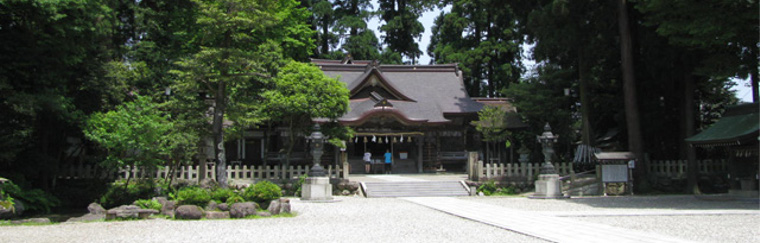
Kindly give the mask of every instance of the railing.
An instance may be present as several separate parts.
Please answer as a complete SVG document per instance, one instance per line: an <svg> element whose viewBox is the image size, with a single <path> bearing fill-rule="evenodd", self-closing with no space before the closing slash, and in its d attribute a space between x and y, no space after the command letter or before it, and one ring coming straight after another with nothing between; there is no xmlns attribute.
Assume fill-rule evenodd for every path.
<svg viewBox="0 0 760 243"><path fill-rule="evenodd" d="M652 160L648 165L648 171L650 175L654 175L675 178L685 178L688 168L688 160ZM697 160L698 174L726 173L728 170L727 160Z"/></svg>
<svg viewBox="0 0 760 243"><path fill-rule="evenodd" d="M511 179L531 181L535 179L535 175L539 174L542 163L527 163L513 164L483 163L483 161L478 161L471 176L470 180L484 180L493 179L500 177ZM573 170L572 163L553 163L556 171L561 175L569 175Z"/></svg>
<svg viewBox="0 0 760 243"><path fill-rule="evenodd" d="M173 175L175 179L194 180L198 180L202 174L201 170L201 166L179 166L173 174L168 167L160 167L154 170L145 170L144 168L127 166L116 171L107 171L98 166L92 165L84 165L80 164L77 166L73 166L60 169L57 178L68 179L116 179L139 178L158 178L163 179ZM309 172L309 166L242 166L237 165L233 166L227 166L227 178L234 180L281 179L290 179L299 177ZM332 178L341 178L345 176L343 172L344 168L338 166L329 165L325 169L327 175ZM205 172L205 178L216 179L216 165L207 165Z"/></svg>

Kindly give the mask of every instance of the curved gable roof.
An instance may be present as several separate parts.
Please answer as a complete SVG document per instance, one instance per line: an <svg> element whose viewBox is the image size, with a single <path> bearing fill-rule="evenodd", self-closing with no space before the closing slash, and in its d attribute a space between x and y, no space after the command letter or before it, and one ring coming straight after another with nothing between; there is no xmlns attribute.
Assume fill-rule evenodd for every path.
<svg viewBox="0 0 760 243"><path fill-rule="evenodd" d="M462 75L456 64L432 65L379 65L375 62L359 61L347 63L312 60L327 75L344 82L351 91L352 96L368 86L374 76L384 89L399 99L395 100L386 97L393 106L395 115L403 116L402 120L411 121L425 121L429 123L451 122L443 115L464 114L472 114L480 110L484 106L469 97L465 89ZM378 112L369 112L375 107L372 99L351 99L351 110L338 120L345 121L358 121Z"/></svg>

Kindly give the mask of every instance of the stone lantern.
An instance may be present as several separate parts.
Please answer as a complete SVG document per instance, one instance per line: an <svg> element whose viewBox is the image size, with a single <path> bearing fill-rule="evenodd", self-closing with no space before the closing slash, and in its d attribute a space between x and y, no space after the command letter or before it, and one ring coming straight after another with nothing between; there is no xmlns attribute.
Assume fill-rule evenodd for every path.
<svg viewBox="0 0 760 243"><path fill-rule="evenodd" d="M324 151L323 147L327 137L322 134L320 130L320 126L318 124L314 126L314 130L309 137L305 137L310 144L311 153L313 158L313 165L308 174L308 178L306 178L302 186L302 191L301 200L318 201L332 201L332 187L329 181L329 177L327 177L323 168L321 167L320 162L321 157Z"/></svg>
<svg viewBox="0 0 760 243"><path fill-rule="evenodd" d="M313 158L313 165L310 170L308 174L309 177L325 177L326 175L324 169L320 164L321 158L324 152L324 144L327 137L321 133L319 124L314 125L314 130L309 136L305 137L310 144L311 154Z"/></svg>
<svg viewBox="0 0 760 243"><path fill-rule="evenodd" d="M529 198L547 199L558 198L567 198L562 194L559 176L551 163L551 159L554 154L553 144L556 143L559 136L552 133L549 124L547 123L544 128L544 132L539 136L537 136L537 141L542 144L542 151L545 158L545 161L540 170L539 178L535 183L535 194Z"/></svg>

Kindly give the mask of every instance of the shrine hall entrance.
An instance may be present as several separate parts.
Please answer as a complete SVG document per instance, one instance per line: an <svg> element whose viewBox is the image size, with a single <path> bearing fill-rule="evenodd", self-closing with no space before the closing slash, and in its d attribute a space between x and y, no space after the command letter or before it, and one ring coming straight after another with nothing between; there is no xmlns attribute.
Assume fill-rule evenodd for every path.
<svg viewBox="0 0 760 243"><path fill-rule="evenodd" d="M385 161L384 153L389 152L392 154L392 166L391 173L397 174L402 173L421 173L421 163L418 159L420 158L419 147L414 138L419 136L400 135L400 133L390 134L392 133L360 133L356 134L355 140L347 144L347 148L348 160L351 167L349 172L355 174L366 174L365 167L365 163L362 159L365 152L370 152L372 161L371 169L369 174L381 174L385 173L384 167Z"/></svg>

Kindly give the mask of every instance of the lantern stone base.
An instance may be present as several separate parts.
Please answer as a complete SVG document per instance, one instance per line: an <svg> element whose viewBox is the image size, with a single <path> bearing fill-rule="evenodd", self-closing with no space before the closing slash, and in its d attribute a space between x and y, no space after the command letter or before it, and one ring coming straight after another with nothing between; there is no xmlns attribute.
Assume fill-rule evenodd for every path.
<svg viewBox="0 0 760 243"><path fill-rule="evenodd" d="M535 183L535 194L528 198L539 199L559 199L570 198L562 194L560 182L558 174L540 174L538 179Z"/></svg>
<svg viewBox="0 0 760 243"><path fill-rule="evenodd" d="M302 186L302 191L301 200L322 201L329 201L333 200L332 193L332 187L328 177L310 177L306 178Z"/></svg>

